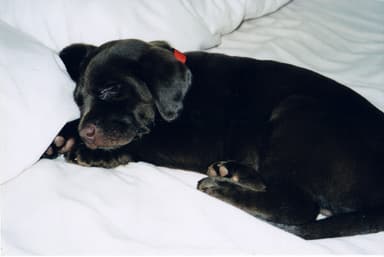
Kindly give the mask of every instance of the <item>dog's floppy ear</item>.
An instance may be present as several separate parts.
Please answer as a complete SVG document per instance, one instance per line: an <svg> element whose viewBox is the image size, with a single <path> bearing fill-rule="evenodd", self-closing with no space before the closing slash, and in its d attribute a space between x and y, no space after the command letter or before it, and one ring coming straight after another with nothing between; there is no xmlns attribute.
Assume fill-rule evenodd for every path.
<svg viewBox="0 0 384 257"><path fill-rule="evenodd" d="M190 71L186 65L176 59L171 50L172 49L167 43L156 41L155 43L151 42L151 45L146 53L140 58L142 77L147 84L155 100L155 103L159 112L164 120L169 121L175 120L180 113L183 107L183 100L188 91L192 80Z"/></svg>
<svg viewBox="0 0 384 257"><path fill-rule="evenodd" d="M174 49L172 47L168 42L160 40L155 40L157 41L153 41L149 42L150 44L154 46L163 48L168 50L171 51Z"/></svg>
<svg viewBox="0 0 384 257"><path fill-rule="evenodd" d="M96 47L91 45L83 44L73 44L66 47L62 50L60 51L59 55L62 60L63 61L68 72L71 78L76 82L78 82L79 77L80 73L80 69L83 61Z"/></svg>

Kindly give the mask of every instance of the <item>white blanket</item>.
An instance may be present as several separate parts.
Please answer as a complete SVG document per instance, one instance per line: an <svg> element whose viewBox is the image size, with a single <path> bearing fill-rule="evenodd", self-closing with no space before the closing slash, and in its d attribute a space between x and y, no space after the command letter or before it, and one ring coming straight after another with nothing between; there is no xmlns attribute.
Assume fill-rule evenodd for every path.
<svg viewBox="0 0 384 257"><path fill-rule="evenodd" d="M125 167L120 167L112 171L96 168L85 168L59 161L42 160L2 190L4 211L3 221L4 251L9 254L92 255L191 254L245 254L268 253L325 253L324 249L281 231L222 202L207 196L195 189L196 181L204 176L195 173L164 169L143 163L132 163Z"/></svg>
<svg viewBox="0 0 384 257"><path fill-rule="evenodd" d="M56 255L151 255L180 254L186 255L201 254L230 254L234 255L278 253L283 254L324 254L329 253L368 254L384 254L384 232L374 234L332 239L306 241L280 230L237 209L196 190L196 183L203 175L191 172L158 167L145 163L134 163L111 170L96 168L86 168L66 163L60 158L56 160L42 160L1 186L1 248L3 254L14 255L33 254ZM223 37L221 45L209 51L254 57L261 59L274 59L310 68L352 87L364 95L384 111L384 15L384 2L376 0L359 1L339 0L296 0L269 16L244 22L236 31Z"/></svg>

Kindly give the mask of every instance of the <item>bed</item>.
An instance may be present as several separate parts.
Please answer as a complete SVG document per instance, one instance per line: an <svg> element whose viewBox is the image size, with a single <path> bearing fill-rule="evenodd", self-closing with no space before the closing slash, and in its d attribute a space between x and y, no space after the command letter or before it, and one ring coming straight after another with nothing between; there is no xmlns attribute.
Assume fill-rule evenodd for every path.
<svg viewBox="0 0 384 257"><path fill-rule="evenodd" d="M384 0L304 0L206 1L202 0L72 1L57 0L45 1L2 0L0 12L0 110L2 121L0 130L1 196L1 255L240 255L275 254L384 254L384 232L340 238L306 241L272 226L233 207L196 190L196 183L205 176L189 171L164 168L141 162L118 167L112 170L83 167L67 163L61 158L50 160L39 158L61 127L67 122L79 116L71 95L74 87L57 55L58 51L70 43L81 42L96 44L119 38L138 38L146 40L165 39L180 51L201 50L286 62L314 70L346 85L360 93L384 112Z"/></svg>

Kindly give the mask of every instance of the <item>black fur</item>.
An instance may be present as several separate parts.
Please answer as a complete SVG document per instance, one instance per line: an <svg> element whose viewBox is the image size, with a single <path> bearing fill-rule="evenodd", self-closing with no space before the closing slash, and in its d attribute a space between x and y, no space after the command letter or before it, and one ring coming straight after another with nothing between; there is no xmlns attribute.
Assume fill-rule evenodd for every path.
<svg viewBox="0 0 384 257"><path fill-rule="evenodd" d="M160 41L149 43L137 40L122 40L107 43L99 47L78 44L67 47L60 54L71 76L77 83L75 98L81 111L81 117L78 123L78 132L82 140L66 156L68 160L84 165L112 167L132 161L146 161L158 165L204 172L208 171L209 177L199 182L199 189L293 233L308 239L370 233L384 230L384 115L365 99L350 89L330 79L308 70L282 63L200 52L186 52L187 62L183 64L174 58L170 45ZM319 212L325 213L329 218L315 221Z"/></svg>

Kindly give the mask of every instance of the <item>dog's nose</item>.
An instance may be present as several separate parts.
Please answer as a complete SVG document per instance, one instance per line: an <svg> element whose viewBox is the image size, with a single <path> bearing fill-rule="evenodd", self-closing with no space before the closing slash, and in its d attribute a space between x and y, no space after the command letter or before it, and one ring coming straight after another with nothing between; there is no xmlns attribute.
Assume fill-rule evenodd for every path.
<svg viewBox="0 0 384 257"><path fill-rule="evenodd" d="M93 123L88 123L81 129L79 133L81 137L82 138L88 142L90 143L94 143L95 139L96 131L96 125L92 124Z"/></svg>

